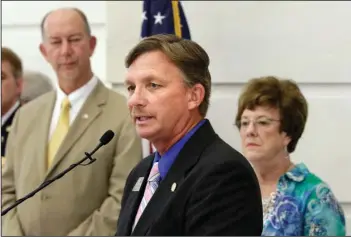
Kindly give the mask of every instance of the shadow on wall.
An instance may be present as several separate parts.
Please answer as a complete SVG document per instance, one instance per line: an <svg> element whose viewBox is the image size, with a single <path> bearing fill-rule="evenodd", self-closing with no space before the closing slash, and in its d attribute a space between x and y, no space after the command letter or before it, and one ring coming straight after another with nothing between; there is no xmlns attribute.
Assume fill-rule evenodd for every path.
<svg viewBox="0 0 351 237"><path fill-rule="evenodd" d="M49 77L41 72L37 71L26 70L23 74L23 89L21 95L21 102L26 103L54 89L54 87Z"/></svg>

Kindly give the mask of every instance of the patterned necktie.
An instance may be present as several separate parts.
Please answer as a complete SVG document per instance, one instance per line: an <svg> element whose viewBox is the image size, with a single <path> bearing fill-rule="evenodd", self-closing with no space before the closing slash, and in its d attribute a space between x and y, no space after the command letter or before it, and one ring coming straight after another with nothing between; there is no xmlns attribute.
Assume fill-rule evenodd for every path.
<svg viewBox="0 0 351 237"><path fill-rule="evenodd" d="M68 131L69 127L69 120L70 102L68 98L66 97L63 101L61 107L61 111L59 119L55 130L48 145L47 164L47 168L50 168L52 164L54 158L57 152L57 151L61 144Z"/></svg>
<svg viewBox="0 0 351 237"><path fill-rule="evenodd" d="M144 195L140 203L138 211L136 215L134 223L133 228L134 229L141 215L145 209L148 203L158 187L160 180L161 179L158 167L158 162L156 162L154 163L149 175L148 180L144 193Z"/></svg>

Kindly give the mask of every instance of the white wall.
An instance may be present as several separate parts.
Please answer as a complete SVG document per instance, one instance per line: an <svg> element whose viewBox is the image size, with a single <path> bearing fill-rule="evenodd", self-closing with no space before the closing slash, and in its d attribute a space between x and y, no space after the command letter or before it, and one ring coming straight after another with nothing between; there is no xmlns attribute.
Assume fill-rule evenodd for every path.
<svg viewBox="0 0 351 237"><path fill-rule="evenodd" d="M220 2L202 2L188 1L183 3L193 38L205 48L210 55L213 80L213 93L208 117L212 122L217 132L230 144L240 150L240 143L237 129L232 125L235 117L237 96L243 84L251 77L270 75L292 78L299 83L309 102L309 116L306 130L293 156L293 161L304 161L311 170L328 182L345 209L348 217L348 233L351 234L351 191L347 182L351 175L351 158L349 149L350 143L349 136L351 129L351 2ZM142 7L141 2L107 2L107 75L116 90L124 91L122 84L125 71L123 61L129 49L139 41Z"/></svg>
<svg viewBox="0 0 351 237"><path fill-rule="evenodd" d="M56 77L52 69L39 52L39 45L41 41L40 23L45 14L51 10L60 7L77 7L84 11L87 15L92 29L92 33L97 36L98 39L96 51L92 58L93 70L107 84L105 64L106 66L106 6L105 1L26 1L2 1L2 46L6 46L11 48L22 58L25 69L38 70L46 74L51 78L53 82L56 82Z"/></svg>
<svg viewBox="0 0 351 237"><path fill-rule="evenodd" d="M211 58L211 70L213 78L213 91L210 110L208 116L218 133L230 144L240 150L238 132L232 125L234 120L237 96L242 85L249 78L268 74L292 78L299 82L302 89L309 101L310 113L306 130L293 157L294 161L303 161L316 173L330 184L348 215L348 233L351 234L351 192L347 181L350 177L351 159L348 151L351 115L351 26L351 2L199 2L183 2L190 26L193 39L200 43L208 52ZM98 37L98 44L93 60L93 69L106 84L112 83L115 89L124 92L122 85L125 71L123 60L129 49L138 42L140 33L141 2L69 1L51 1L37 2L3 1L2 6L2 45L12 47L23 59L25 68L43 71L55 80L54 74L40 54L38 47L40 40L39 22L47 11L62 6L73 6L81 8L87 15L90 21L93 33Z"/></svg>

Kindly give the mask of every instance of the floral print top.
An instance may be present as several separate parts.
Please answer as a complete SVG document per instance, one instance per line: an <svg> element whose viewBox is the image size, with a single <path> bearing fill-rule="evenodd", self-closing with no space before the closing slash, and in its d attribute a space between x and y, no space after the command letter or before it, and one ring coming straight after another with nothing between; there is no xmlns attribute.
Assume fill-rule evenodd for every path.
<svg viewBox="0 0 351 237"><path fill-rule="evenodd" d="M315 175L309 171L305 164L300 163L291 170L280 177L277 187L276 197L271 210L264 221L263 231L262 236L345 236L346 232L344 212L328 185Z"/></svg>

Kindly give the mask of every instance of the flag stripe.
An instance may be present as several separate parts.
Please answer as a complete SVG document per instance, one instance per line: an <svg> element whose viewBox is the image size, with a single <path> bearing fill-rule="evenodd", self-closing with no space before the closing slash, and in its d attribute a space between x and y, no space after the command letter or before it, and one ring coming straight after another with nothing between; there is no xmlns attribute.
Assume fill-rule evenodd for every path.
<svg viewBox="0 0 351 237"><path fill-rule="evenodd" d="M181 23L179 9L178 0L173 0L172 3L173 16L174 24L174 29L176 36L181 37L182 37L181 27Z"/></svg>

